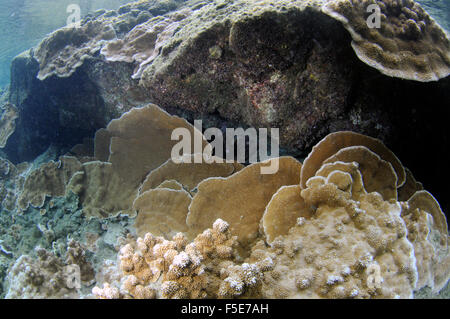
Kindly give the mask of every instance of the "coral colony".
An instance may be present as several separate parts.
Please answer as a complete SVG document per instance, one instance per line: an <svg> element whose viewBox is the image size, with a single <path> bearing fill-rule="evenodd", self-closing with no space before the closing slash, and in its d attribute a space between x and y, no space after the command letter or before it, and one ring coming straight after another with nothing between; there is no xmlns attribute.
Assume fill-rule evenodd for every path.
<svg viewBox="0 0 450 319"><path fill-rule="evenodd" d="M450 263L448 226L444 208L427 189L430 182L421 184L389 146L417 156L417 149L407 150L416 136L428 134L417 93L448 101L450 65L450 41L441 27L413 0L367 0L157 1L140 0L110 11L101 10L54 32L33 48L15 58L7 102L3 103L0 122L0 296L7 298L99 298L103 299L200 298L413 298L449 295ZM215 307L198 308L190 303L183 312L213 314ZM418 135L398 126L399 120L417 124ZM71 19L78 14L75 8L70 8Z"/></svg>

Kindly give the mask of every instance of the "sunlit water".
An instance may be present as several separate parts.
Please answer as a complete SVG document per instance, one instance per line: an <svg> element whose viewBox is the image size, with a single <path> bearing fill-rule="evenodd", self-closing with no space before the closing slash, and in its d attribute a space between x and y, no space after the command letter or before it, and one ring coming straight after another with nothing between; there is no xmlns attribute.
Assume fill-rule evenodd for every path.
<svg viewBox="0 0 450 319"><path fill-rule="evenodd" d="M36 45L47 34L65 25L68 17L67 8L69 4L79 4L82 16L101 8L108 9L117 9L120 5L133 1L127 0L0 0L0 87L9 83L10 71L10 63L14 57L29 48Z"/></svg>
<svg viewBox="0 0 450 319"><path fill-rule="evenodd" d="M66 24L67 18L69 14L66 11L69 4L79 4L82 16L101 8L108 9L117 9L120 5L133 1L127 0L0 0L0 88L9 83L10 73L10 63L14 57L27 49L36 45L45 35ZM450 28L450 0L421 0L417 2L422 4L427 11L449 32Z"/></svg>

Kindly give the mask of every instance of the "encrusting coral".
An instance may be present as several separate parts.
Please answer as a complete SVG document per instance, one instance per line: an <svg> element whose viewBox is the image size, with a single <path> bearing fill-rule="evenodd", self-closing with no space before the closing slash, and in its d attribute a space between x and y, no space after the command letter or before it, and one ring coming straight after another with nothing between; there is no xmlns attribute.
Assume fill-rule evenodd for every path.
<svg viewBox="0 0 450 319"><path fill-rule="evenodd" d="M442 289L450 276L449 264L448 237L447 223L444 215L437 202L431 194L425 191L417 191L409 200L403 204L402 217L405 221L408 231L408 239L414 246L414 251L416 259L418 272L418 278L417 289L427 286L436 292Z"/></svg>
<svg viewBox="0 0 450 319"><path fill-rule="evenodd" d="M0 157L0 201L2 208L8 211L14 211L16 208L19 192L23 187L30 165L26 162L15 165L8 160Z"/></svg>
<svg viewBox="0 0 450 319"><path fill-rule="evenodd" d="M124 39L118 39L110 42L102 48L101 53L109 61L115 61L136 62L138 65L132 77L135 78L140 78L144 69L153 61L160 51L176 30L179 25L179 21L183 19L189 14L189 9L181 12L177 12L170 14L166 17L160 16L153 18L142 24L138 25L125 35Z"/></svg>
<svg viewBox="0 0 450 319"><path fill-rule="evenodd" d="M35 50L34 55L39 64L40 69L38 75L39 80L44 80L52 75L56 75L60 77L68 77L74 73L78 67L82 65L85 59L92 56L101 48L105 41L116 38L116 33L111 23L104 24L100 21L90 21L85 24L78 27L80 28L69 26L59 29L51 34L45 39L40 44Z"/></svg>
<svg viewBox="0 0 450 319"><path fill-rule="evenodd" d="M387 75L391 76L420 81L435 81L450 75L450 42L442 28L432 19L418 3L412 0L355 0L351 1L345 0L337 0L326 3L322 8L323 12L340 21L352 36L352 46L357 55L362 61ZM379 26L370 27L370 18L368 13L375 13L379 10ZM369 7L374 5L376 9Z"/></svg>
<svg viewBox="0 0 450 319"><path fill-rule="evenodd" d="M284 238L277 239L271 244L272 248L266 253L274 255L275 265L274 274L266 276L267 281L263 289L269 298L368 298L372 297L391 298L411 298L417 277L412 244L406 238L407 230L400 216L401 209L399 204L384 201L378 192L368 193L358 185L354 185L352 176L338 166L322 176L318 175L309 179L306 188L302 190L301 195L306 207L315 209L311 218L299 217L297 223ZM354 175L358 176L356 165Z"/></svg>
<svg viewBox="0 0 450 319"><path fill-rule="evenodd" d="M52 253L40 247L36 247L35 252L37 258L27 255L23 255L19 257L11 268L6 280L8 290L5 298L10 299L24 298L25 299L36 298L40 299L53 298L79 298L81 294L82 283L88 285L93 278L93 269L91 264L85 260L84 250L77 241L69 241L69 245L66 254L66 260L59 258Z"/></svg>

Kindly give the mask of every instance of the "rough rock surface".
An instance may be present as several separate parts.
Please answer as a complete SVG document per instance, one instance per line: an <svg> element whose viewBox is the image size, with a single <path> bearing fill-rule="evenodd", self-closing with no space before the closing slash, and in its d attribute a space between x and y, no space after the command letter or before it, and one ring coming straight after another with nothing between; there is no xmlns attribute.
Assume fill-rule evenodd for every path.
<svg viewBox="0 0 450 319"><path fill-rule="evenodd" d="M203 119L205 127L235 127L240 125L259 127L279 127L282 147L292 155L304 156L314 144L329 132L341 130L352 130L381 139L391 148L439 200L445 211L448 206L444 198L445 187L435 182L442 179L438 170L430 171L429 167L443 166L450 160L445 155L449 144L446 123L449 116L450 81L448 77L435 82L423 83L388 77L360 61L351 47L351 37L340 22L322 13L318 4L301 0L258 1L252 2L242 0L204 2L192 0L186 2L170 1L161 7L153 1L140 1L117 10L85 18L83 25L94 22L112 26L115 33L114 41L130 38L133 27L143 24L153 17L173 15L175 10L181 10L184 15L171 38L164 41L157 56L151 55L152 60L143 71L140 79L132 77L139 65L139 59L116 61L101 54L101 46L83 57L83 62L65 77L49 76L41 81L36 76L42 69L32 49L13 60L9 102L17 106L20 112L15 133L10 136L5 151L13 162L28 160L43 152L50 144L69 149L86 137L92 137L95 131L135 106L150 102L155 103L169 111L190 119ZM47 63L58 61L61 56L55 47L48 46ZM50 37L45 43L55 43ZM47 47L40 45L40 53Z"/></svg>

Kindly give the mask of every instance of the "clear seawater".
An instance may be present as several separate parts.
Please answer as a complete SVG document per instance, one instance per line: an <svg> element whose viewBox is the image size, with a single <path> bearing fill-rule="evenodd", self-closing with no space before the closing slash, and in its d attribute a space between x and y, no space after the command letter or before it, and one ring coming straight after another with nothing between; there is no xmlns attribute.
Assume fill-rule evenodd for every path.
<svg viewBox="0 0 450 319"><path fill-rule="evenodd" d="M117 9L119 6L132 1L126 0L0 0L0 87L8 85L10 76L10 65L13 58L22 52L36 45L49 33L65 25L69 14L66 11L69 4L79 4L82 16L99 9Z"/></svg>

